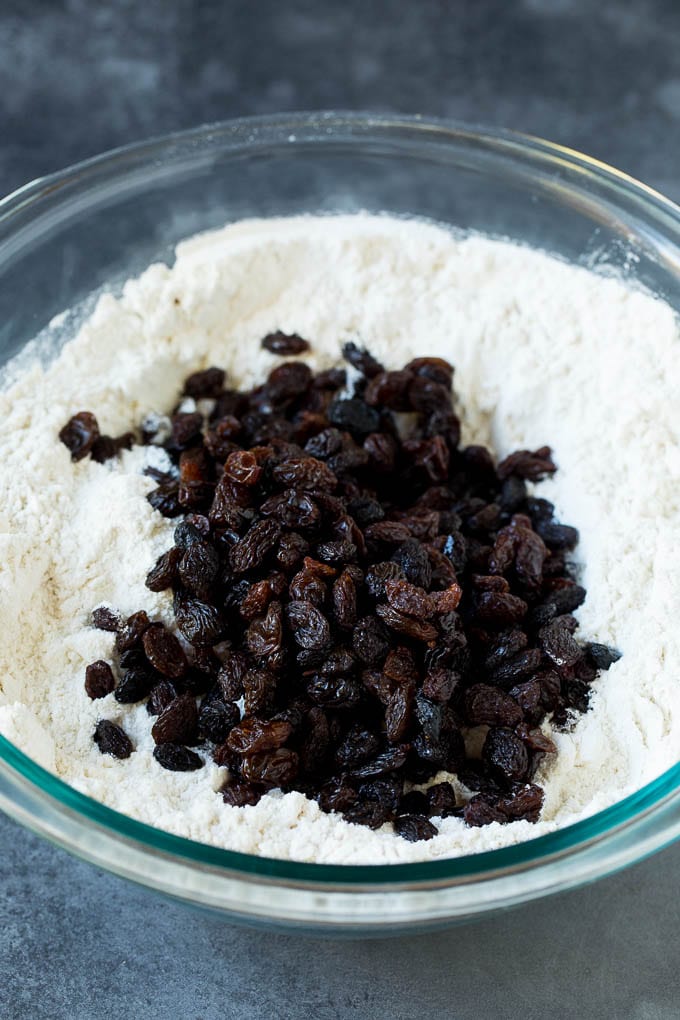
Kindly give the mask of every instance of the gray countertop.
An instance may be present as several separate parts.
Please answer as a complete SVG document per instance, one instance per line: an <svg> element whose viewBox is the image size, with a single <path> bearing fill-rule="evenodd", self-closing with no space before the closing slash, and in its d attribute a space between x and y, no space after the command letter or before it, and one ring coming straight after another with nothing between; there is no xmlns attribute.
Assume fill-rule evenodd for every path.
<svg viewBox="0 0 680 1020"><path fill-rule="evenodd" d="M145 1L9 0L0 11L0 192L83 157L134 139L223 117L294 109L343 108L418 112L502 125L547 137L597 155L680 200L680 7L676 1L506 0L383 0ZM79 862L0 818L0 1016L51 1020L120 1017L254 1020L258 1018L451 1017L677 1018L680 1013L680 845L592 887L533 904L489 920L441 934L372 942L336 942L249 931L205 917Z"/></svg>

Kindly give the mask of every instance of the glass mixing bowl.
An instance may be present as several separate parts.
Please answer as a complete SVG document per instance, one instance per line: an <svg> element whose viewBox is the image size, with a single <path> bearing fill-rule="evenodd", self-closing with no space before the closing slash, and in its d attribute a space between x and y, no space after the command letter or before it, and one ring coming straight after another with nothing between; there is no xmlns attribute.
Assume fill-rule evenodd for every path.
<svg viewBox="0 0 680 1020"><path fill-rule="evenodd" d="M0 349L3 361L14 355L58 313L80 304L105 284L112 289L156 259L171 260L174 244L183 237L242 217L364 210L414 215L543 248L565 259L621 275L663 296L677 310L680 306L680 210L647 187L602 164L559 146L506 132L412 118L347 114L312 114L242 120L213 125L117 150L29 184L0 203ZM513 847L457 859L403 865L328 866L258 858L178 838L121 815L69 787L0 738L0 807L21 823L94 864L195 905L258 924L365 934L429 927L469 918L594 880L660 849L680 834L680 764L625 800L582 822Z"/></svg>

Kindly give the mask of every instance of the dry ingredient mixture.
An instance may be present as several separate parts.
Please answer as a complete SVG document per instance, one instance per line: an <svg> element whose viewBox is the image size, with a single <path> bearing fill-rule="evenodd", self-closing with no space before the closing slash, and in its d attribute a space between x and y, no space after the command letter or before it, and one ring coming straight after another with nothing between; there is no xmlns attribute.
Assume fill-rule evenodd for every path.
<svg viewBox="0 0 680 1020"><path fill-rule="evenodd" d="M0 725L7 736L80 789L134 816L181 834L246 851L308 860L377 862L448 856L520 841L593 812L642 784L675 761L678 731L678 641L671 626L677 591L677 437L673 417L675 320L663 303L537 253L477 238L458 240L435 226L365 216L245 223L183 244L173 270L154 265L117 300L106 295L77 337L47 369L25 366L1 397L4 429L2 614L7 623ZM219 645L220 662L177 644L168 626L189 639L211 623L200 610L226 561L234 596L226 611L243 636L246 656L258 656L260 669ZM355 346L365 344L390 371L424 355L454 363L463 439L441 393L447 369L432 359L384 376ZM305 392L296 435L279 436L277 456L240 453L239 446L271 446L271 424L256 420L271 402L292 419ZM276 636L280 628L298 665L301 692L276 705ZM226 405L221 373L193 374L176 409L185 375L215 363L225 366L227 389L261 387L244 431L243 409ZM221 521L221 552L205 539L215 483L240 507L238 521ZM96 437L94 420L77 416L63 436L74 454L91 454L74 465L55 438L69 416L87 406L105 429L120 440ZM380 500L352 491L341 509L332 476L356 486L382 471ZM334 786L308 790L321 746L332 747ZM556 522L546 500L580 529L584 576L570 578L574 532ZM282 540L294 532L291 567L250 561L266 531L264 557L278 556ZM350 371L350 391L341 390L337 351L345 343L368 380ZM176 463L195 517L180 524L158 512L177 512ZM550 440L560 471L535 489L531 481L553 471L548 451L507 459L514 446L532 450ZM237 471L222 482L196 436L212 415L205 445ZM454 508L441 493L453 467L467 477ZM310 516L341 524L319 547ZM246 725L233 703L243 695L264 722ZM271 491L250 493L246 469L269 476ZM502 463L497 473L475 444L491 444ZM385 471L397 447L402 490ZM129 431L145 416L145 445L133 445ZM143 607L152 623L139 616L116 634L110 628ZM583 710L592 689L591 710L571 727L568 708ZM300 786L297 792L260 794L278 782ZM385 405L398 412L400 430L392 435ZM408 773L410 793L393 783L397 770ZM602 646L617 645L624 656L596 679L615 657ZM449 661L435 662L437 648L455 646ZM305 489L310 454L319 477ZM222 797L227 764L234 774ZM181 590L174 606L167 582ZM356 706L370 696L370 713Z"/></svg>
<svg viewBox="0 0 680 1020"><path fill-rule="evenodd" d="M112 695L122 705L144 702L153 717L154 760L171 772L197 771L205 765L194 744L227 771L221 798L232 807L254 806L271 790L300 791L349 821L376 829L391 822L395 832L412 842L432 839L439 831L430 819L458 816L471 826L539 819L544 791L531 781L554 743L538 726L549 717L553 727L574 725L574 713L587 711L591 683L621 655L601 643L578 644L573 614L586 598L565 556L576 547L578 532L554 520L552 503L528 495L526 480L538 481L557 471L548 447L513 452L497 465L483 445L460 446L461 424L452 407L453 366L441 358L420 357L390 372L368 352L349 341L342 354L359 375L351 389L342 367L314 374L302 361L284 361L250 392L227 388L225 372L216 365L193 374L184 381L183 395L210 402L209 414L180 408L141 427L141 442L160 445L170 458L169 470L146 469L158 483L146 499L165 518L180 518L172 545L147 573L146 585L152 592L172 591L175 633L140 609L124 621L104 605L93 610L93 626L116 634L114 665L99 659L85 668L85 689L92 700ZM92 411L73 414L58 435L77 463L86 456L103 463L134 443L134 435L104 436ZM124 760L135 748L122 726L101 718L93 734L100 752ZM279 332L262 338L263 349L293 356L311 348L304 338ZM459 805L452 781L435 781L443 773L478 793Z"/></svg>

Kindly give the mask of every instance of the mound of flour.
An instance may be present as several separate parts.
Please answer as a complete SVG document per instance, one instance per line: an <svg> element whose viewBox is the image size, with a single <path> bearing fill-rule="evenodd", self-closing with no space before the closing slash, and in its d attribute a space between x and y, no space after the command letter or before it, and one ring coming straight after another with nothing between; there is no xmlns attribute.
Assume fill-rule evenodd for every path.
<svg viewBox="0 0 680 1020"><path fill-rule="evenodd" d="M479 238L456 239L436 226L379 217L357 216L243 222L182 243L174 266L155 265L125 286L121 299L103 295L90 319L45 369L37 357L7 378L0 399L0 686L0 729L10 740L83 792L145 822L191 838L255 854L328 862L388 862L451 856L513 844L587 816L649 781L676 761L680 744L680 527L680 447L676 406L680 383L677 322L662 302L533 251ZM311 364L316 370L337 362L342 342L356 339L392 368L417 355L441 355L454 363L466 441L488 443L502 456L514 448L552 445L560 471L536 489L556 504L560 518L579 527L587 600L579 612L582 637L617 645L624 655L597 683L591 710L570 733L554 735L560 753L539 778L547 793L541 822L467 829L460 819L444 819L437 838L417 844L347 823L297 794L266 796L255 808L231 809L214 792L225 778L212 762L197 773L167 773L155 763L146 708L88 699L83 687L85 665L112 652L112 637L89 626L91 608L105 602L127 615L140 608L170 620L169 598L144 588L145 571L171 542L173 524L152 511L144 496L153 485L142 469L161 452L138 447L114 463L72 462L56 433L71 413L90 408L107 434L128 430L152 410L169 410L187 373L212 364L223 366L234 384L252 386L280 360L259 348L260 337L276 329L300 333L312 342ZM91 739L99 717L122 721L137 750L122 763L99 753Z"/></svg>

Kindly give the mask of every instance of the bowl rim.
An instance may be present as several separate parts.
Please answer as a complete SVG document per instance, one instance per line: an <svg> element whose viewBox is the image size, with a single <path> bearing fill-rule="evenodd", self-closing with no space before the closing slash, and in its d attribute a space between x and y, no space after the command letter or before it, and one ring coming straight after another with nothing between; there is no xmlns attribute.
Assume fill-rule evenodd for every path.
<svg viewBox="0 0 680 1020"><path fill-rule="evenodd" d="M194 841L148 825L108 807L68 785L0 735L0 772L28 782L34 793L48 798L58 808L74 812L80 822L92 824L116 841L134 843L142 849L252 880L284 880L291 885L335 886L343 889L408 885L415 889L441 883L451 885L523 871L572 854L636 825L668 803L680 799L680 762L635 792L584 819L514 845L463 856L407 863L355 864L324 864L258 856ZM532 157L536 162L598 182L631 201L663 226L672 225L680 234L680 207L654 189L606 163L561 144L511 130L441 118L351 111L312 111L229 119L144 139L97 154L65 168L29 181L0 200L0 228L10 229L13 215L27 212L42 199L69 184L81 184L106 169L124 175L127 162L172 156L172 149L226 140L232 153L239 150L254 151L259 147L339 144L358 145L377 134L382 141L407 136L413 142L420 138L443 145L455 141L472 143L509 155ZM24 813L12 810L11 798L1 798L5 810L27 823ZM68 845L35 821L33 829ZM660 835L652 849L658 849L670 840ZM75 840L68 847L78 853Z"/></svg>

